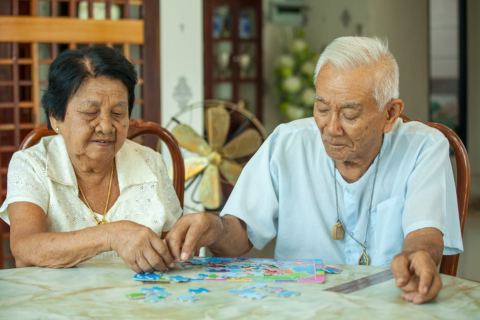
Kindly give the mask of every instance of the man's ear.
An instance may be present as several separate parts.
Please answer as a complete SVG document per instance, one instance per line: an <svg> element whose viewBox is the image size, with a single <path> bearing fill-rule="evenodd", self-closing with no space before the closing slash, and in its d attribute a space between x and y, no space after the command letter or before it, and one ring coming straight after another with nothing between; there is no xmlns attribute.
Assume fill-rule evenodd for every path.
<svg viewBox="0 0 480 320"><path fill-rule="evenodd" d="M403 100L399 99L393 99L386 104L384 108L385 118L386 116L386 121L384 126L383 133L389 133L393 127L393 126L400 115L404 107L404 103Z"/></svg>

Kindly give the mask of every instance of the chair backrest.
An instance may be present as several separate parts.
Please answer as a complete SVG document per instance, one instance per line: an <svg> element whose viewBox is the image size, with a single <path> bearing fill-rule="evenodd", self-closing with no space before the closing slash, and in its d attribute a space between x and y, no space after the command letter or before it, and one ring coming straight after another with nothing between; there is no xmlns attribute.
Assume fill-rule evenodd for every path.
<svg viewBox="0 0 480 320"><path fill-rule="evenodd" d="M135 120L131 120L129 124L129 128L127 136L128 139L132 139L141 135L148 134L152 134L156 136L167 145L172 158L173 168L173 183L175 191L182 207L183 208L185 186L185 174L184 163L181 151L177 141L171 133L158 124L151 122L144 122L140 123ZM48 129L46 125L43 125L33 130L25 137L20 146L19 150L24 150L38 143L42 137L48 136L57 134L56 132Z"/></svg>
<svg viewBox="0 0 480 320"><path fill-rule="evenodd" d="M468 206L470 183L470 166L467 152L465 147L456 133L445 125L434 123L424 123L427 125L436 129L443 133L448 140L455 154L457 173L457 178L456 189L458 205L460 224L462 237L463 239L463 234ZM456 276L459 259L459 254L455 255L443 255L440 267L440 273L449 275ZM403 122L407 122L411 121L408 117L401 115Z"/></svg>

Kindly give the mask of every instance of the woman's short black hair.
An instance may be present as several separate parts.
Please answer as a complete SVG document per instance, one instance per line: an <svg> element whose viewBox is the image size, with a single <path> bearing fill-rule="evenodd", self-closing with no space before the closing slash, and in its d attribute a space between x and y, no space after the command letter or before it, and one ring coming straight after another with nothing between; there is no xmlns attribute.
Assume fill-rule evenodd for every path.
<svg viewBox="0 0 480 320"><path fill-rule="evenodd" d="M59 120L63 121L65 117L66 109L68 103L78 90L85 79L89 77L94 78L104 76L113 79L118 79L125 85L128 91L128 101L129 117L133 108L135 97L134 89L137 82L137 76L133 65L118 51L110 47L97 45L83 50L67 50L62 52L53 62L49 70L48 83L48 87L41 100L46 114L48 128L52 129L49 117L50 115Z"/></svg>

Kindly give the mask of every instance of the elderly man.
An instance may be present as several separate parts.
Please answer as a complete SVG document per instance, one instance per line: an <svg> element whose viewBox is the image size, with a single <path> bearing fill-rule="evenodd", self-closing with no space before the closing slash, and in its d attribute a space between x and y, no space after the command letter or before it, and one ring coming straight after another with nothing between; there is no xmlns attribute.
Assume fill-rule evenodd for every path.
<svg viewBox="0 0 480 320"><path fill-rule="evenodd" d="M436 267L444 254L457 254L463 250L453 176L450 163L448 142L441 133L418 122L404 123L398 118L404 106L403 100L398 99L398 66L386 43L375 38L355 37L343 37L335 40L325 49L318 62L315 74L316 94L313 117L281 125L275 130L245 167L239 180L220 216L204 213L188 215L179 220L167 237L167 243L176 261L188 259L200 246L207 246L217 256L241 256L253 247L261 249L276 236L275 258L321 258L328 264L358 264L390 266L396 279L396 285L404 290L402 298L415 303L423 303L436 297L442 286Z"/></svg>

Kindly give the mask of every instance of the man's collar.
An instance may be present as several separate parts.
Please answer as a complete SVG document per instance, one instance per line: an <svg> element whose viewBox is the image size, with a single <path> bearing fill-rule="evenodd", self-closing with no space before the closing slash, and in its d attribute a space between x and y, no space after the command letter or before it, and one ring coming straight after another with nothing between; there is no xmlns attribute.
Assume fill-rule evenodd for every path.
<svg viewBox="0 0 480 320"><path fill-rule="evenodd" d="M144 159L139 153L137 146L133 142L126 140L124 144L115 157L119 184L120 191L130 186L154 182L158 181L156 176ZM62 136L59 135L54 137L47 147L47 165L46 169L48 178L58 183L76 188L78 188L77 179Z"/></svg>

